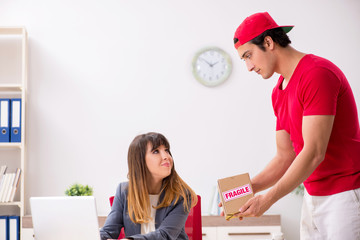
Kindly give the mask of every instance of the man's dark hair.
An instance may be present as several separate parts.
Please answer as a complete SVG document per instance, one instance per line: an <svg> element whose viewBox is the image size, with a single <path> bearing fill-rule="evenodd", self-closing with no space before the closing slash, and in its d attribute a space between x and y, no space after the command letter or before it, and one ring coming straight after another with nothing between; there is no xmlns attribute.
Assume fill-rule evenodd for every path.
<svg viewBox="0 0 360 240"><path fill-rule="evenodd" d="M270 36L274 42L278 44L282 47L284 47L288 46L291 42L291 41L283 29L280 27L281 28L276 28L267 30L258 36L251 40L249 41L252 43L258 46L261 50L265 51L264 42L264 40L266 36Z"/></svg>

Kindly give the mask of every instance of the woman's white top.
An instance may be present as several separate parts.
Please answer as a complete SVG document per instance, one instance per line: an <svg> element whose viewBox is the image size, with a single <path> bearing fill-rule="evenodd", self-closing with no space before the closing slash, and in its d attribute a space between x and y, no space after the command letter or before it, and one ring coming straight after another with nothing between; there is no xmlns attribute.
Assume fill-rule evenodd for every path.
<svg viewBox="0 0 360 240"><path fill-rule="evenodd" d="M155 223L156 209L151 206L155 206L156 207L158 205L159 195L149 195L150 201L150 206L151 216L152 220L148 223L145 223L141 224L141 234L144 234L155 231Z"/></svg>

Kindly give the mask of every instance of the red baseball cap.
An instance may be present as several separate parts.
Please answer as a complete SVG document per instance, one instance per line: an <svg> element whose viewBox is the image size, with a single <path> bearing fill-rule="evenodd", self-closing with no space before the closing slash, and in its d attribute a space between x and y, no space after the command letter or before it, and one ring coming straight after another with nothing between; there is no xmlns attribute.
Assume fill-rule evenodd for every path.
<svg viewBox="0 0 360 240"><path fill-rule="evenodd" d="M256 13L248 17L240 24L235 33L234 38L234 39L237 38L238 40L235 44L236 49L247 42L258 36L267 30L281 27L285 32L286 33L287 33L294 27L293 25L283 26L279 26L273 19L269 14L268 12L262 12L260 13Z"/></svg>

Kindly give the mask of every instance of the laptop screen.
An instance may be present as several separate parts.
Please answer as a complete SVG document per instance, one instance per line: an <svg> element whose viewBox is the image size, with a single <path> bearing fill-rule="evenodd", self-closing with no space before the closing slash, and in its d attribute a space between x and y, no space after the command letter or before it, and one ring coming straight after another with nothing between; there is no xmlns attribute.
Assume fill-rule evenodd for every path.
<svg viewBox="0 0 360 240"><path fill-rule="evenodd" d="M95 200L93 196L65 196L61 197L30 197L30 204L34 231L36 240L96 240L100 240L99 226Z"/></svg>

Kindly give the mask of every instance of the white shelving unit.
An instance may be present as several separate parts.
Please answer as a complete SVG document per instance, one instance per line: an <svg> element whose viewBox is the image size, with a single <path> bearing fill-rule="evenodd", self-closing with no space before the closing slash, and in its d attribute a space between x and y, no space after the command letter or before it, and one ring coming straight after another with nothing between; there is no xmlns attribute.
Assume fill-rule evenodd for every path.
<svg viewBox="0 0 360 240"><path fill-rule="evenodd" d="M0 165L7 165L9 170L15 170L15 168L21 168L21 174L20 180L14 202L0 203L0 209L1 215L10 214L15 215L19 215L21 220L25 213L25 186L26 164L26 140L25 136L26 130L25 126L26 120L26 107L27 97L26 99L27 81L28 55L27 30L23 27L0 27L0 98L21 98L21 142L0 142Z"/></svg>

